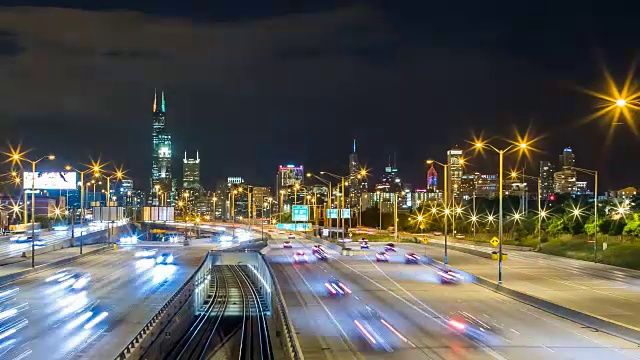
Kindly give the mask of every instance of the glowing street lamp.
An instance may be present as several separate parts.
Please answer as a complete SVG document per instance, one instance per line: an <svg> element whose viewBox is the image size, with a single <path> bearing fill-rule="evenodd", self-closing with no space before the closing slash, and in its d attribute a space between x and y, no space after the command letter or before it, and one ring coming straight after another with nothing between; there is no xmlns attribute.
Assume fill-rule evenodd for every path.
<svg viewBox="0 0 640 360"><path fill-rule="evenodd" d="M35 187L36 165L39 162L46 159L49 160L55 160L55 156L51 155L45 156L37 160L31 160L24 157L24 152L23 154L17 153L13 153L11 158L15 162L19 162L24 161L32 165L31 182L31 231L32 235L31 242L32 246L31 247L32 251L31 256L31 263L33 269L35 266ZM25 201L25 210L27 205ZM23 184L23 188L27 184Z"/></svg>
<svg viewBox="0 0 640 360"><path fill-rule="evenodd" d="M507 147L503 149L499 149L481 140L475 141L474 145L476 149L480 151L484 149L488 149L497 152L499 155L499 218L499 243L498 276L498 284L502 284L503 238L503 175L504 171L503 166L503 162L504 154L517 150L526 152L529 147L526 137L522 138L519 137L519 142L513 142Z"/></svg>
<svg viewBox="0 0 640 360"><path fill-rule="evenodd" d="M448 168L448 164L444 164L440 162L433 160L427 160L426 164L430 165L434 163L440 165L444 168L444 208L445 208L444 212L445 216L444 221L444 254L443 261L445 265L448 264L448 219L449 211L448 206L449 208L448 199L448 179L449 173Z"/></svg>

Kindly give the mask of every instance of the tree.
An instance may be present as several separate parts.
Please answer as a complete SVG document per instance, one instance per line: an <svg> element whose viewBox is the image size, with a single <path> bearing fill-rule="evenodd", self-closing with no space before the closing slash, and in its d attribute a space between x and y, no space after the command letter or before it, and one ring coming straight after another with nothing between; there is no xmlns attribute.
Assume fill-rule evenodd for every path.
<svg viewBox="0 0 640 360"><path fill-rule="evenodd" d="M626 224L623 230L623 234L626 235L636 236L640 236L640 216L638 213L634 213L631 217L626 220Z"/></svg>

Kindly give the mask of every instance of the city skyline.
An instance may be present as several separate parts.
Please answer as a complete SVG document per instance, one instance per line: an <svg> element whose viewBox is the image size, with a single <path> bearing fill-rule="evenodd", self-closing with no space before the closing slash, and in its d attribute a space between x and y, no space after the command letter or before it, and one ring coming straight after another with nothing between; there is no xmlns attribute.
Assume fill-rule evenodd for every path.
<svg viewBox="0 0 640 360"><path fill-rule="evenodd" d="M522 131L532 124L537 135L545 136L538 146L548 154L534 154L532 166L570 144L586 163L601 171L602 187L621 187L638 182L640 169L623 167L634 159L627 149L637 145L636 135L626 123L616 126L608 142L609 123L604 118L582 121L600 107L600 100L579 89L607 92L606 68L620 88L633 57L612 44L632 43L637 34L608 25L619 21L561 23L550 12L540 24L531 24L522 15L509 14L533 27L529 32L519 28L510 33L488 21L500 16L488 9L449 16L450 25L429 11L411 11L396 4L333 7L325 5L299 12L285 7L278 12L261 7L254 16L247 18L216 9L219 16L202 21L200 41L193 42L179 16L196 17L197 13L176 13L144 3L127 5L138 17L126 18L127 27L139 30L136 37L122 36L114 19L113 6L75 4L77 9L21 8L0 10L0 18L8 34L0 44L0 52L8 68L0 83L6 87L0 118L6 138L42 152L54 149L75 164L101 156L126 164L137 184L147 184L152 162L142 157L130 158L129 154L147 154L152 151L144 129L148 123L148 95L156 86L172 96L168 125L174 149L199 148L202 158L211 159L234 148L230 154L202 167L202 184L212 188L216 180L234 174L264 185L272 184L273 166L282 163L304 163L307 169L324 169L346 173L344 154L349 151L353 137L359 139L358 158L377 174L383 173L387 154L395 152L405 180L417 184L424 178L423 160L438 157L453 145L471 139L474 131L512 139L514 125ZM440 51L429 24L441 24L444 38L453 37L461 56ZM84 23L94 23L104 36L68 40L62 28L79 29ZM56 72L42 71L28 60L46 50L45 43L58 49L48 60L60 69ZM251 35L269 28L271 20L284 30L271 34L273 48L263 49ZM299 19L310 17L310 38L299 39ZM569 53L553 51L577 37L586 40ZM36 25L40 16L46 16L57 31L45 31ZM481 18L480 31L470 31L468 17ZM60 75L81 68L83 73L70 82ZM312 131L321 123L323 129L341 129L329 136ZM551 41L544 35L543 22L555 30ZM173 151L172 163L179 164L181 151ZM452 25L469 31L447 33ZM602 37L579 36L596 30ZM226 53L225 62L209 53ZM429 21L415 19L418 13L426 14ZM247 66L228 67L226 61ZM212 45L206 39L222 37ZM392 137L387 124L395 125ZM79 51L64 51L69 45ZM242 137L243 147L234 143ZM354 39L344 44L338 39ZM595 55L592 48L603 50Z"/></svg>

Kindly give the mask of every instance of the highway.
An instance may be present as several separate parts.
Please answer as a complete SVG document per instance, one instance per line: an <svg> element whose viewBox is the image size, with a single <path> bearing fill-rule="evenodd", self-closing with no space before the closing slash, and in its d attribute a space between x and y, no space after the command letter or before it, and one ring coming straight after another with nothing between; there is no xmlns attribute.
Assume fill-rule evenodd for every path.
<svg viewBox="0 0 640 360"><path fill-rule="evenodd" d="M72 264L70 268L80 273L89 273L92 279L86 288L73 292L56 289L57 280L51 278L56 274L56 270L47 271L27 277L7 285L3 289L19 287L16 303L28 303L28 310L24 313L29 322L27 326L2 342L0 349L11 347L11 354L28 354L30 359L71 359L76 358L113 359L142 327L195 270L204 257L206 250L201 247L160 247L157 253L170 252L175 256L175 265L154 265L154 259L140 259L134 254L142 248L118 249L87 257ZM84 313L73 314L74 309L85 303L96 305L87 309L96 314L108 313L103 320L92 326L86 326L92 318L81 322L73 322ZM4 354L3 359L12 357Z"/></svg>
<svg viewBox="0 0 640 360"><path fill-rule="evenodd" d="M509 257L503 264L503 277L505 285L516 290L523 291L559 304L635 327L640 328L640 271L587 262L525 251L505 250ZM449 261L451 265L478 276L495 281L497 277L497 265L496 261L449 249ZM425 254L442 262L443 248L413 244L402 244L407 248L419 253ZM487 247L479 248L491 251Z"/></svg>
<svg viewBox="0 0 640 360"><path fill-rule="evenodd" d="M0 260L6 259L11 257L20 256L25 251L31 250L32 246L31 242L18 243L10 240L10 236L0 238ZM52 245L71 238L71 229L59 231L47 231L43 230L37 239L36 248L48 245ZM82 229L75 229L75 235L86 234L107 229L107 224L97 223L91 223L91 226L83 226Z"/></svg>
<svg viewBox="0 0 640 360"><path fill-rule="evenodd" d="M310 255L311 241L294 239L294 249L282 249L282 238L273 241L267 256L274 268L305 356L310 359L384 358L411 359L463 359L472 358L527 359L537 358L552 359L640 359L640 351L636 345L609 335L596 332L470 283L451 285L441 285L434 269L424 264L403 264L404 251L400 245L398 252L392 255L389 263L375 263L373 255L382 248L375 246L359 255L348 257L329 251L329 260L302 264L292 264L291 258L296 250L303 249ZM456 317L461 310L488 325L492 330L477 337L462 334L448 324L448 319ZM333 275L349 287L353 294L336 298L329 296L324 284ZM372 307L379 315L368 318L362 315L364 306ZM366 332L361 331L354 320L365 327Z"/></svg>

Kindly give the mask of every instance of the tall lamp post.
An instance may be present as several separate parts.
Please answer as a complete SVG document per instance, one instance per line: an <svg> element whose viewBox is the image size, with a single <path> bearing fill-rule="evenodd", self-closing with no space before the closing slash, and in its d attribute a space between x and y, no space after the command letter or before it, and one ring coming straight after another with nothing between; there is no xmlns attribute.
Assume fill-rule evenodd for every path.
<svg viewBox="0 0 640 360"><path fill-rule="evenodd" d="M444 200L443 198L444 206L444 256L443 261L445 265L448 264L448 218L449 214L448 193L448 165L434 160L427 160L426 163L430 165L434 163L439 165L444 168Z"/></svg>
<svg viewBox="0 0 640 360"><path fill-rule="evenodd" d="M378 200L379 216L379 230L382 230L382 204L381 193L380 191L376 191L377 196Z"/></svg>
<svg viewBox="0 0 640 360"><path fill-rule="evenodd" d="M94 177L99 176L101 169L101 164L94 164L88 169L82 171L72 167L71 165L66 165L65 168L68 171L72 170L78 172L80 175L81 192L80 197L80 225L82 226L84 222L84 214L85 206L84 202L85 192L84 175L87 173L93 172ZM82 234L81 232L80 245L80 255L83 251L83 241ZM72 238L74 238L74 234L72 230Z"/></svg>
<svg viewBox="0 0 640 360"><path fill-rule="evenodd" d="M598 170L593 170L575 167L571 166L570 168L580 172L588 174L594 176L594 262L597 262L597 242L598 220L598 188Z"/></svg>
<svg viewBox="0 0 640 360"><path fill-rule="evenodd" d="M331 176L340 180L341 182L341 208L338 212L339 219L342 218L342 227L343 235L344 237L344 219L341 215L342 210L345 206L345 180L349 180L355 177L367 176L366 170L362 170L356 174L352 174L347 176L341 176L337 175L327 172L322 171L320 174L327 175Z"/></svg>
<svg viewBox="0 0 640 360"><path fill-rule="evenodd" d="M538 234L539 246L540 248L542 243L541 232L541 228L542 218L546 216L546 211L542 211L541 196L541 179L542 178L523 174L521 174L523 179L531 179L537 181L537 195L538 217ZM511 172L510 176L515 179L518 175L517 172Z"/></svg>
<svg viewBox="0 0 640 360"><path fill-rule="evenodd" d="M212 199L213 203L213 219L215 223L216 217L216 205L217 197L214 196Z"/></svg>
<svg viewBox="0 0 640 360"><path fill-rule="evenodd" d="M498 153L499 155L499 243L498 276L498 284L502 284L503 241L503 172L504 174L503 163L504 154L517 150L525 150L529 146L524 142L517 144L513 144L504 149L499 149L485 142L476 142L475 145L476 149L489 149Z"/></svg>
<svg viewBox="0 0 640 360"><path fill-rule="evenodd" d="M331 220L328 215L329 209L331 209L332 203L331 205L332 195L332 186L331 182L316 175L311 173L307 173L307 177L313 177L317 179L328 186L327 207L326 213L325 216L325 226L331 227Z"/></svg>
<svg viewBox="0 0 640 360"><path fill-rule="evenodd" d="M52 160L56 159L54 155L50 155L46 156L34 161L28 159L24 157L19 154L14 154L11 158L15 161L23 161L31 163L32 167L31 180L31 229L32 234L31 241L32 244L31 263L33 269L35 266L35 182L36 164L45 159Z"/></svg>
<svg viewBox="0 0 640 360"><path fill-rule="evenodd" d="M107 195L106 200L107 198L107 207L110 207L110 201L109 201L111 197L110 192L110 183L112 178L115 178L115 181L117 185L117 181L123 179L124 175L124 173L120 170L115 170L117 171L111 173L113 174L109 176L103 176L107 181L107 186L106 191Z"/></svg>

